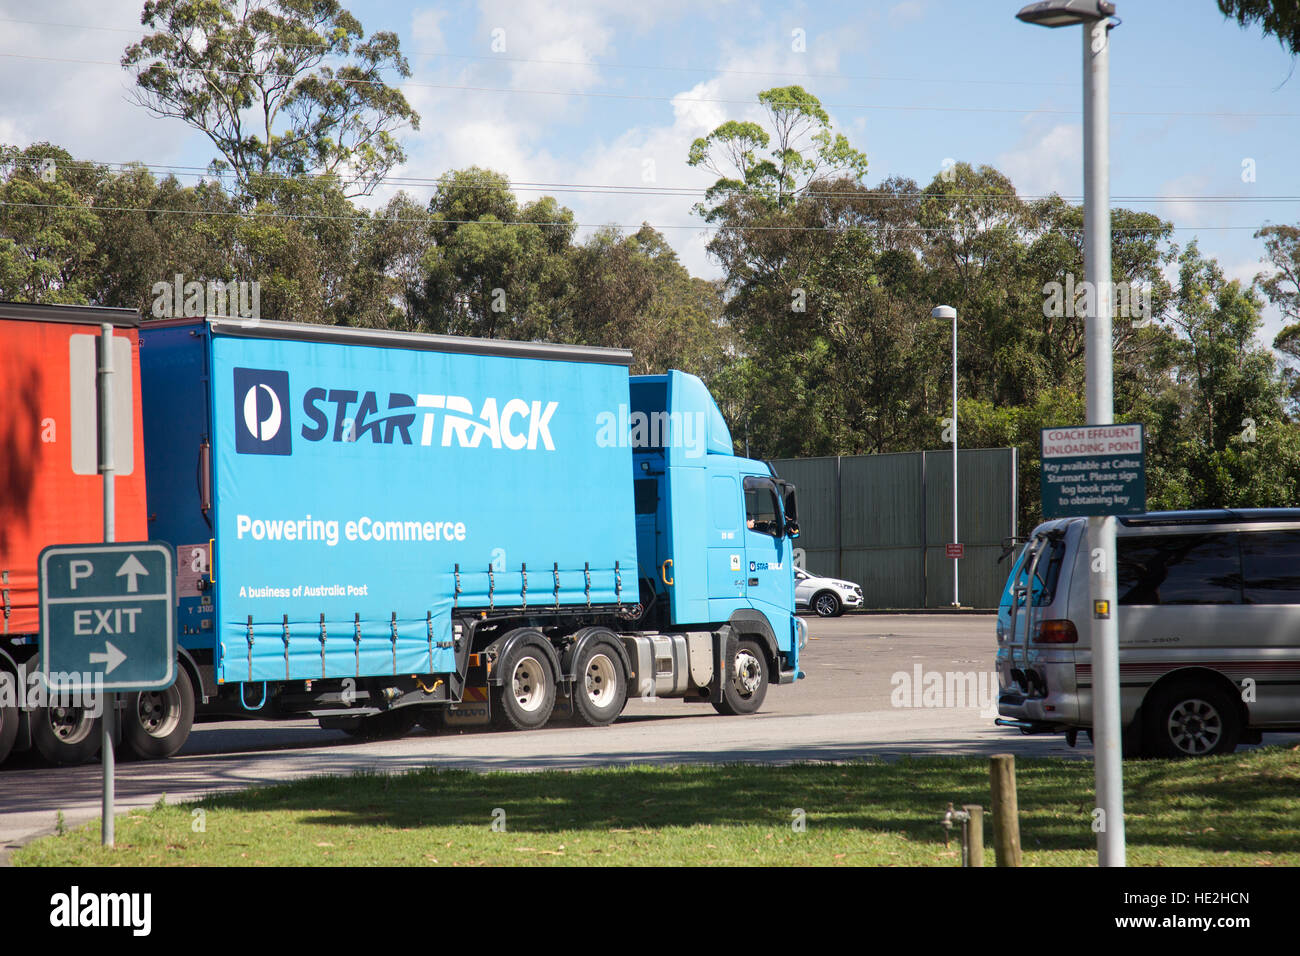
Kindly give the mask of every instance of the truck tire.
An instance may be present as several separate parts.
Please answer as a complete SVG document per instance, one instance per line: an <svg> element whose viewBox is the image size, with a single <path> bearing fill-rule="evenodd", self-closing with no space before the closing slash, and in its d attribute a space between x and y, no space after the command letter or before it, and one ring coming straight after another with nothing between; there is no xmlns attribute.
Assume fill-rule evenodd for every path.
<svg viewBox="0 0 1300 956"><path fill-rule="evenodd" d="M824 618L837 617L842 611L842 605L837 595L830 591L821 591L815 595L810 603L817 615Z"/></svg>
<svg viewBox="0 0 1300 956"><path fill-rule="evenodd" d="M592 726L604 726L613 722L621 713L627 703L627 680L618 651L608 638L589 640L574 663L573 671L575 678L572 691L575 721Z"/></svg>
<svg viewBox="0 0 1300 956"><path fill-rule="evenodd" d="M33 745L47 762L57 766L76 765L88 762L99 752L101 741L101 718L91 716L86 709L77 707L44 706L34 709L29 716Z"/></svg>
<svg viewBox="0 0 1300 956"><path fill-rule="evenodd" d="M0 764L4 763L12 750L16 740L20 715L18 704L18 689L16 679L12 674L6 671L0 671Z"/></svg>
<svg viewBox="0 0 1300 956"><path fill-rule="evenodd" d="M419 719L418 708L411 706L343 721L331 725L329 729L340 729L352 736L362 740L396 739L406 735L414 728Z"/></svg>
<svg viewBox="0 0 1300 956"><path fill-rule="evenodd" d="M745 638L737 644L730 671L731 679L725 680L722 690L722 701L714 703L715 710L724 715L732 716L754 713L761 707L768 685L768 665L763 651L758 642Z"/></svg>
<svg viewBox="0 0 1300 956"><path fill-rule="evenodd" d="M1242 730L1239 710L1234 699L1228 692L1209 683L1187 682L1167 686L1157 690L1143 706L1146 717L1146 750L1153 755L1174 758L1232 753L1236 749Z"/></svg>
<svg viewBox="0 0 1300 956"><path fill-rule="evenodd" d="M127 695L126 706L122 713L122 741L131 753L142 759L164 759L175 754L186 742L192 726L195 713L195 702L192 682L184 668L178 665L176 679L172 686L162 691L147 691Z"/></svg>
<svg viewBox="0 0 1300 956"><path fill-rule="evenodd" d="M418 722L420 726L431 733L440 733L447 727L444 719L445 705L432 705L418 708Z"/></svg>
<svg viewBox="0 0 1300 956"><path fill-rule="evenodd" d="M518 641L497 664L498 671L504 675L502 683L491 688L491 716L494 725L501 729L529 730L539 728L548 722L556 702L556 682L547 656L538 643L541 637Z"/></svg>

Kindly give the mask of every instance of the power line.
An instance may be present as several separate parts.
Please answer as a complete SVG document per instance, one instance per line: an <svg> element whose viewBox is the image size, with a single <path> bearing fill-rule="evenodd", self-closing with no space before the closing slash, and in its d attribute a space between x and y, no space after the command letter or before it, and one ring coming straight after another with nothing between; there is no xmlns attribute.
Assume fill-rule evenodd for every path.
<svg viewBox="0 0 1300 956"><path fill-rule="evenodd" d="M98 213L102 212L224 217L257 220L349 221L359 225L403 222L436 225L484 225L582 228L615 228L621 230L637 230L647 225L656 230L679 229L706 231L716 231L729 227L703 224L630 225L612 222L584 223L564 221L449 219L434 216L410 217L359 214L353 215L272 212L260 213L236 210L204 210L117 206L70 206L62 204L0 201L0 208L41 208ZM736 228L749 231L845 233L876 230L892 232L949 232L943 227L897 226L761 226L747 225ZM1260 224L1223 226L1169 226L1176 231L1204 231L1259 230ZM1139 228L1112 228L1113 233L1148 233L1151 229ZM1067 234L1083 234L1083 228L1053 230Z"/></svg>
<svg viewBox="0 0 1300 956"><path fill-rule="evenodd" d="M549 192L637 197L689 198L702 197L710 187L635 185L501 180L493 179L488 181L456 182L453 188L471 190L504 188L514 192ZM1058 198L1067 202L1082 202L1082 196L1058 194L1028 194L993 192L950 192L934 193L863 189L799 190L799 198L914 199L920 201L946 200L950 201L1012 199L1033 202ZM1186 195L1131 195L1111 195L1111 203L1139 203L1162 204L1191 203L1223 204L1284 203L1300 202L1300 194L1251 196L1223 194ZM235 181L238 177L233 171L212 172L203 167L128 161L60 160L58 165L82 168L106 167L120 173L143 168L151 173ZM373 179L366 177L338 177L341 184L365 181L391 186L436 188L447 184L442 177L390 176ZM298 182L331 177L326 173L261 173L258 178Z"/></svg>
<svg viewBox="0 0 1300 956"><path fill-rule="evenodd" d="M414 58L449 59L608 69L620 69L682 73L748 76L773 76L796 78L919 83L953 83L955 78L929 76L909 77L878 74L851 74L836 72L808 72L763 70L744 70L688 65L682 66L628 63L606 60L574 60L521 57L495 53L482 55L455 53L444 51L410 50L402 54ZM86 24L74 24L0 17L1 23L130 34L142 40L150 34L142 30ZM1065 81L1034 81L961 78L959 82L987 85L1022 86L1031 87L1056 86L1074 88L1078 84ZM271 49L302 50L325 49L326 43L312 44L285 44ZM1186 89L1186 86L1164 86L1163 89Z"/></svg>
<svg viewBox="0 0 1300 956"><path fill-rule="evenodd" d="M464 93L511 94L533 96L583 97L595 99L679 103L697 103L753 106L754 100L716 97L691 97L581 90L555 90L425 83L413 81L390 84L382 80L332 77L330 81L342 84L383 85L398 89L410 87ZM1078 109L991 107L961 107L953 106L822 103L823 109L893 112L924 112L1039 115L1078 115ZM1178 111L1172 110L1121 111L1111 110L1111 116L1146 117L1249 118L1261 119L1298 118L1300 113L1292 112ZM0 51L0 57L46 62L122 67L115 61L43 56ZM295 79L295 74L280 74L262 71L244 71L177 67L178 72L240 77L254 76L273 79ZM773 101L773 106L802 105L795 101Z"/></svg>

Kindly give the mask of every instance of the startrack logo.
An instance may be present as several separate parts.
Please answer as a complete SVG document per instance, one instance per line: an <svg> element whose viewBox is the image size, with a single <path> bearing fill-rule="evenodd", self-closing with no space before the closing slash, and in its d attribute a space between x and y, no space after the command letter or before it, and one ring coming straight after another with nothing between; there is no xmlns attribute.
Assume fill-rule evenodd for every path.
<svg viewBox="0 0 1300 956"><path fill-rule="evenodd" d="M314 386L302 393L300 439L312 442L391 444L517 450L556 450L550 427L559 402L512 397L507 399L485 398L476 408L469 398L461 395L364 391L357 389ZM236 451L245 454L291 454L288 372L235 368Z"/></svg>
<svg viewBox="0 0 1300 956"><path fill-rule="evenodd" d="M559 403L511 398L499 406L496 397L483 399L476 418L471 400L459 395L389 393L386 403L387 415L380 415L377 392L312 387L304 394L303 413L310 423L302 426L301 437L310 441L356 442L369 441L374 444L415 443L411 433L419 422L418 443L426 447L434 444L439 418L442 426L439 444L443 447L479 448L485 444L491 448L515 450L555 449L549 425Z"/></svg>

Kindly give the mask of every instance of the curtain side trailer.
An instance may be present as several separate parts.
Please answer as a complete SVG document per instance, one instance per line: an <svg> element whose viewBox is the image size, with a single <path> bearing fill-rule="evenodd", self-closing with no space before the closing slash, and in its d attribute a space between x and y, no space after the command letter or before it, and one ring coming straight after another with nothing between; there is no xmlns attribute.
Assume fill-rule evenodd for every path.
<svg viewBox="0 0 1300 956"><path fill-rule="evenodd" d="M726 715L757 711L770 684L795 681L806 632L794 614L792 540L798 533L794 489L763 463L734 456L728 428L703 383L685 373L629 377L630 353L622 350L212 318L146 322L138 330L141 462L147 483L147 525L134 537L170 543L176 549L178 680L169 691L144 698L133 750L144 756L169 756L183 745L194 719L310 717L358 736L397 736L420 722L431 728L490 722L502 728L533 729L562 714L591 725L611 724L632 696L708 702Z"/></svg>

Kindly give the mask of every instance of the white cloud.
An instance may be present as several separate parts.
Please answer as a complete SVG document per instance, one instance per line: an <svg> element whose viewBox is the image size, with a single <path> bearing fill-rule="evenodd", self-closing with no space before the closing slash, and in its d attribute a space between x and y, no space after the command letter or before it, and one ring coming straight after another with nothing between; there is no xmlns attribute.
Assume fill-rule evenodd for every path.
<svg viewBox="0 0 1300 956"><path fill-rule="evenodd" d="M159 121L129 99L132 78L117 65L126 46L144 32L139 24L140 0L71 0L50 13L18 0L0 0L0 17L21 20L47 19L84 27L55 27L24 23L6 23L4 51L21 55L0 57L0 89L4 89L4 118L0 123L0 140L21 145L45 140L65 148L79 158L111 162L132 161L172 163L181 152L182 141L193 135L178 121Z"/></svg>
<svg viewBox="0 0 1300 956"><path fill-rule="evenodd" d="M1082 130L1078 123L1058 123L1045 131L1039 126L1025 134L1014 149L998 155L995 167L1008 176L1020 195L1035 196L1054 192L1068 196L1079 196L1082 188Z"/></svg>

